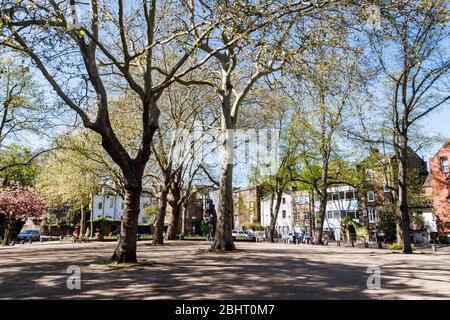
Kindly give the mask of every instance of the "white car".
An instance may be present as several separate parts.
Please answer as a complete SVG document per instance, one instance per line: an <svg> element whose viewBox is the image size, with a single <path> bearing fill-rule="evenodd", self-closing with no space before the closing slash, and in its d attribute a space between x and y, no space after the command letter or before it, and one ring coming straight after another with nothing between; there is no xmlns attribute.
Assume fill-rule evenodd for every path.
<svg viewBox="0 0 450 320"><path fill-rule="evenodd" d="M233 237L244 238L249 238L252 236L249 236L246 232L242 231L232 230L232 235Z"/></svg>

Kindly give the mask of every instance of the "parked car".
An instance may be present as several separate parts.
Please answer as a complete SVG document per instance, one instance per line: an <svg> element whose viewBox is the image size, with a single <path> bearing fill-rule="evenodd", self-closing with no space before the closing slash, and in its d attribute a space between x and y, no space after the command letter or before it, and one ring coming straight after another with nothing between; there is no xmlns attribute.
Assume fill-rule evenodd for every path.
<svg viewBox="0 0 450 320"><path fill-rule="evenodd" d="M17 235L16 240L20 240L18 241L24 240L29 241L30 239L33 241L39 241L40 239L40 232L37 230L25 230Z"/></svg>
<svg viewBox="0 0 450 320"><path fill-rule="evenodd" d="M256 236L255 235L253 232L246 230L248 231L243 231L247 236L251 238Z"/></svg>
<svg viewBox="0 0 450 320"><path fill-rule="evenodd" d="M232 235L233 237L242 238L251 238L251 237L246 231L242 231L232 230Z"/></svg>
<svg viewBox="0 0 450 320"><path fill-rule="evenodd" d="M297 238L299 237L299 234L296 232L290 232L292 233L288 233L288 237L289 241L293 242L295 243Z"/></svg>

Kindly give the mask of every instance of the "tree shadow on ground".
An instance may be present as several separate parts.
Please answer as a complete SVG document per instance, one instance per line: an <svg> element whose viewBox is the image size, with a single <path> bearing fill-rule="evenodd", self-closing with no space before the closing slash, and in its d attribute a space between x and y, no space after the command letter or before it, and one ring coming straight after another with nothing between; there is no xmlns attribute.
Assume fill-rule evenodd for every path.
<svg viewBox="0 0 450 320"><path fill-rule="evenodd" d="M26 250L8 251L9 259L2 259L0 273L0 299L46 298L51 299L255 299L379 299L385 297L393 298L405 292L409 295L427 298L449 298L450 294L436 292L433 287L436 281L441 283L450 269L442 264L430 266L428 261L414 265L425 276L421 279L406 264L396 264L394 260L382 267L382 290L367 290L367 263L375 263L380 254L367 252L365 263L356 261L364 256L364 252L355 252L353 256L346 251L320 249L313 252L287 247L274 248L262 246L251 246L235 253L219 254L208 252L205 244L185 245L175 242L169 247L158 247L139 246L139 255L142 259L156 261L155 265L133 267L125 269L100 269L87 267L90 263L103 259L112 247L107 245L62 247L54 246L50 248L39 247L34 251ZM71 264L81 266L81 290L67 288L66 281L70 275L66 271ZM348 261L342 262L333 261L345 254L349 256ZM429 277L432 270L439 278ZM412 283L412 280L420 280L421 284ZM423 272L426 268L430 269L429 273ZM427 283L431 283L430 289Z"/></svg>

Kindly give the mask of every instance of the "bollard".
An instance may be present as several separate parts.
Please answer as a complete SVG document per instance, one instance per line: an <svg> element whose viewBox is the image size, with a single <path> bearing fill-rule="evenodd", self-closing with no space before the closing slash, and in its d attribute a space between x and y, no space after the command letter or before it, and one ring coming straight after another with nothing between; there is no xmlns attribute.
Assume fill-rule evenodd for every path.
<svg viewBox="0 0 450 320"><path fill-rule="evenodd" d="M340 241L338 241L336 242L338 247L340 247L341 243L340 245Z"/></svg>
<svg viewBox="0 0 450 320"><path fill-rule="evenodd" d="M368 242L364 242L364 244L365 248L369 248L369 243Z"/></svg>
<svg viewBox="0 0 450 320"><path fill-rule="evenodd" d="M432 244L431 248L432 246L432 251L437 251L437 247L436 244Z"/></svg>
<svg viewBox="0 0 450 320"><path fill-rule="evenodd" d="M382 243L380 242L378 242L378 249L382 249Z"/></svg>
<svg viewBox="0 0 450 320"><path fill-rule="evenodd" d="M351 240L351 246L354 247L354 240Z"/></svg>

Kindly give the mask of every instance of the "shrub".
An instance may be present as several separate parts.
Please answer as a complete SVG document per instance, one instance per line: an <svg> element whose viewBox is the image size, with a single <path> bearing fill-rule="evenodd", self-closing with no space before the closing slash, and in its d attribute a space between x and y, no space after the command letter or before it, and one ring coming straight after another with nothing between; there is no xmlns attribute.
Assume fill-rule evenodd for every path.
<svg viewBox="0 0 450 320"><path fill-rule="evenodd" d="M401 243L394 243L389 245L388 244L388 249L391 250L403 250L403 244ZM417 248L413 245L411 245L413 251L417 250L415 249Z"/></svg>

